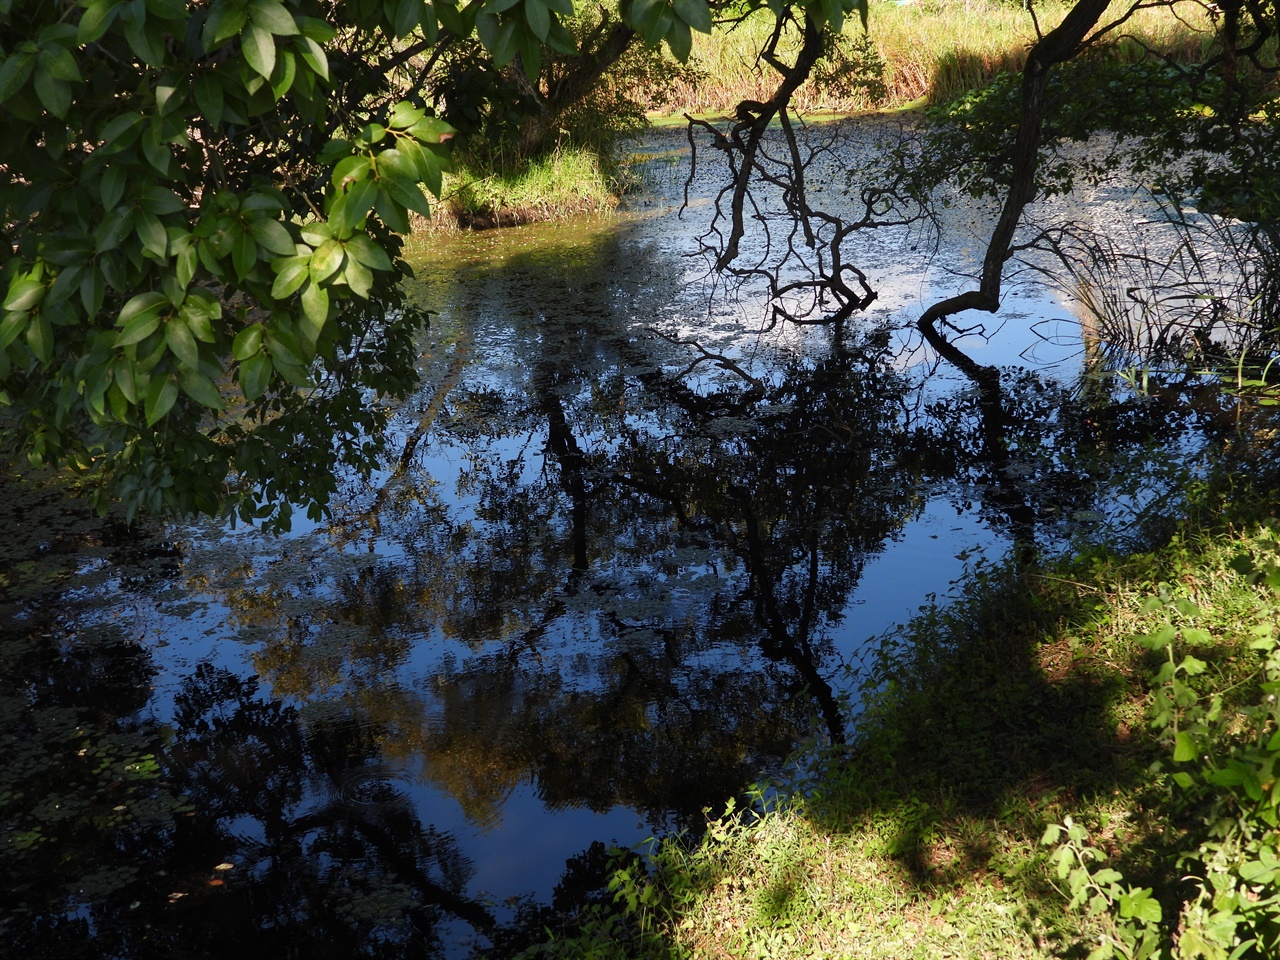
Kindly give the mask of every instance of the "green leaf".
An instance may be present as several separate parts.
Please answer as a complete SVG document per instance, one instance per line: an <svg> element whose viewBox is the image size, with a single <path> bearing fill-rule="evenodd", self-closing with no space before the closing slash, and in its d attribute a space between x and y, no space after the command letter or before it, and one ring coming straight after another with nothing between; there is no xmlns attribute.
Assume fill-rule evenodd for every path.
<svg viewBox="0 0 1280 960"><path fill-rule="evenodd" d="M295 244L287 229L279 221L264 219L251 221L250 232L259 245L271 253L281 256L291 256L295 251Z"/></svg>
<svg viewBox="0 0 1280 960"><path fill-rule="evenodd" d="M187 210L187 204L171 189L156 184L143 189L141 193L139 203L142 209L157 215L167 215Z"/></svg>
<svg viewBox="0 0 1280 960"><path fill-rule="evenodd" d="M238 333L233 343L232 350L232 357L238 361L245 361L261 352L265 329L261 323L255 323L245 328Z"/></svg>
<svg viewBox="0 0 1280 960"><path fill-rule="evenodd" d="M194 85L194 92L196 103L206 120L215 127L221 126L224 106L224 96L222 84L217 76L209 73L202 73L195 78Z"/></svg>
<svg viewBox="0 0 1280 960"><path fill-rule="evenodd" d="M293 51L285 49L279 52L277 69L273 75L271 86L272 93L277 100L283 98L293 86L297 75L296 65L297 59Z"/></svg>
<svg viewBox="0 0 1280 960"><path fill-rule="evenodd" d="M550 12L542 0L524 0L524 15L530 30L539 41L546 41L550 26Z"/></svg>
<svg viewBox="0 0 1280 960"><path fill-rule="evenodd" d="M1177 637L1177 629L1170 624L1162 624L1154 633L1138 638L1137 642L1144 647L1153 651L1163 649Z"/></svg>
<svg viewBox="0 0 1280 960"><path fill-rule="evenodd" d="M388 121L389 127L393 129L407 130L420 121L425 118L425 111L407 101L399 101L392 107Z"/></svg>
<svg viewBox="0 0 1280 960"><path fill-rule="evenodd" d="M422 182L432 194L439 196L442 183L441 171L438 160L430 150L426 149L416 140L404 139L397 146L395 152L406 159L412 172L412 178Z"/></svg>
<svg viewBox="0 0 1280 960"><path fill-rule="evenodd" d="M162 19L176 20L182 18L186 10L186 0L145 0L145 6L151 14Z"/></svg>
<svg viewBox="0 0 1280 960"><path fill-rule="evenodd" d="M417 26L421 18L422 10L422 4L417 0L399 0L399 3L392 3L388 5L388 15L391 22L394 37L398 39L408 36Z"/></svg>
<svg viewBox="0 0 1280 960"><path fill-rule="evenodd" d="M818 6L821 19L827 24L828 28L833 34L837 35L843 30L844 16L844 8L841 0L820 0ZM813 11L812 4L808 10Z"/></svg>
<svg viewBox="0 0 1280 960"><path fill-rule="evenodd" d="M353 142L360 147L374 147L383 141L387 134L387 129L381 124L376 122L365 125L357 135Z"/></svg>
<svg viewBox="0 0 1280 960"><path fill-rule="evenodd" d="M180 88L172 83L163 83L156 86L155 91L157 110L162 116L181 106L185 99L185 92L180 92Z"/></svg>
<svg viewBox="0 0 1280 960"><path fill-rule="evenodd" d="M46 296L46 305L51 306L68 301L78 287L85 272L88 268L84 263L72 265L60 271L50 287Z"/></svg>
<svg viewBox="0 0 1280 960"><path fill-rule="evenodd" d="M163 36L162 29L158 23L147 17L138 17L124 25L123 32L131 50L146 65L158 69L163 68L165 59Z"/></svg>
<svg viewBox="0 0 1280 960"><path fill-rule="evenodd" d="M171 156L168 146L160 136L156 127L152 126L142 132L140 143L144 155L151 166L163 176L169 176L169 167Z"/></svg>
<svg viewBox="0 0 1280 960"><path fill-rule="evenodd" d="M1188 655L1182 661L1179 665L1180 669L1188 676L1195 676L1204 673L1207 669L1207 663L1192 656Z"/></svg>
<svg viewBox="0 0 1280 960"><path fill-rule="evenodd" d="M446 122L436 117L427 117L415 123L408 131L416 139L424 143L435 144L443 142L456 134L456 129Z"/></svg>
<svg viewBox="0 0 1280 960"><path fill-rule="evenodd" d="M372 171L372 161L367 155L362 155L349 156L338 162L335 167L331 178L333 185L341 190L351 183L367 177Z"/></svg>
<svg viewBox="0 0 1280 960"><path fill-rule="evenodd" d="M163 294L156 292L148 292L134 296L128 301L117 319L116 324L121 330L114 343L117 348L131 345L146 339L159 327L161 310L169 304L168 300Z"/></svg>
<svg viewBox="0 0 1280 960"><path fill-rule="evenodd" d="M311 67L312 71L326 81L329 79L329 73L327 56L324 50L316 41L309 37L303 37L300 41L300 51L305 62Z"/></svg>
<svg viewBox="0 0 1280 960"><path fill-rule="evenodd" d="M175 379L171 376L154 376L149 383L145 404L145 413L147 426L152 426L169 413L176 401L179 390Z"/></svg>
<svg viewBox="0 0 1280 960"><path fill-rule="evenodd" d="M47 363L52 359L54 344L54 339L52 327L47 316L42 312L31 317L26 330L26 341L33 355L42 363Z"/></svg>
<svg viewBox="0 0 1280 960"><path fill-rule="evenodd" d="M288 329L268 329L267 340L267 348L271 355L274 368L291 383L299 387L307 387L311 385L311 380L301 355L302 350Z"/></svg>
<svg viewBox="0 0 1280 960"><path fill-rule="evenodd" d="M128 147L134 142L145 118L140 113L128 112L123 114L115 116L107 122L98 135L98 139L102 141L102 150L109 154L118 152Z"/></svg>
<svg viewBox="0 0 1280 960"><path fill-rule="evenodd" d="M475 27L477 35L484 47L493 53L499 41L499 34L500 24L497 16L486 11L478 14L475 19Z"/></svg>
<svg viewBox="0 0 1280 960"><path fill-rule="evenodd" d="M310 276L317 283L322 282L334 274L342 264L345 255L342 244L335 240L331 239L325 241L314 253L310 262Z"/></svg>
<svg viewBox="0 0 1280 960"><path fill-rule="evenodd" d="M14 96L25 84L35 68L35 58L29 53L10 53L0 64L0 102L5 102Z"/></svg>
<svg viewBox="0 0 1280 960"><path fill-rule="evenodd" d="M271 296L278 301L286 299L299 289L304 281L308 278L310 270L311 255L278 259L272 262L272 269L277 273L271 289Z"/></svg>
<svg viewBox="0 0 1280 960"><path fill-rule="evenodd" d="M44 297L46 288L42 282L31 278L16 278L11 284L3 305L4 311L27 311L35 307Z"/></svg>
<svg viewBox="0 0 1280 960"><path fill-rule="evenodd" d="M25 312L7 313L0 322L0 354L20 335L25 331L29 318L29 314Z"/></svg>
<svg viewBox="0 0 1280 960"><path fill-rule="evenodd" d="M303 314L302 328L312 346L317 342L319 333L327 319L329 304L329 296L325 287L313 280L303 288L301 299Z"/></svg>
<svg viewBox="0 0 1280 960"><path fill-rule="evenodd" d="M1135 919L1148 923L1159 923L1162 918L1162 909L1159 902L1151 897L1151 889L1143 888L1130 891L1121 895L1119 899L1119 907L1121 919Z"/></svg>
<svg viewBox="0 0 1280 960"><path fill-rule="evenodd" d="M168 303L167 297L155 290L134 295L122 308L116 320L116 326L123 327L139 317L144 315L153 313Z"/></svg>
<svg viewBox="0 0 1280 960"><path fill-rule="evenodd" d="M254 23L249 23L241 34L242 50L246 61L253 70L264 78L269 80L276 63L276 54L275 43L271 33Z"/></svg>
<svg viewBox="0 0 1280 960"><path fill-rule="evenodd" d="M333 232L328 224L323 221L313 221L303 225L300 229L301 238L306 244L314 248L320 246L324 241L333 238Z"/></svg>
<svg viewBox="0 0 1280 960"><path fill-rule="evenodd" d="M223 85L218 78L208 73L202 73L196 79L195 89L196 93L196 105L214 127L219 127L223 121Z"/></svg>
<svg viewBox="0 0 1280 960"><path fill-rule="evenodd" d="M468 36L475 29L478 18L476 14L477 8L475 4L469 4L462 9L446 0L434 5L440 24L448 31L459 36Z"/></svg>
<svg viewBox="0 0 1280 960"><path fill-rule="evenodd" d="M165 324L165 338L167 347L177 360L182 370L194 370L199 368L199 354L196 342L187 324L179 317L173 317Z"/></svg>
<svg viewBox="0 0 1280 960"><path fill-rule="evenodd" d="M113 380L120 390L124 398L131 404L138 402L139 397L133 362L123 356L118 356L113 362L111 368Z"/></svg>
<svg viewBox="0 0 1280 960"><path fill-rule="evenodd" d="M693 29L703 33L711 33L713 24L709 7L704 0L673 0L673 6L677 16Z"/></svg>
<svg viewBox="0 0 1280 960"><path fill-rule="evenodd" d="M106 33L120 8L119 0L94 0L86 8L82 15L77 28L76 39L77 46L83 46L97 41Z"/></svg>
<svg viewBox="0 0 1280 960"><path fill-rule="evenodd" d="M252 271L257 259L257 245L253 236L248 230L239 229L232 233L232 260L238 279L242 279Z"/></svg>
<svg viewBox="0 0 1280 960"><path fill-rule="evenodd" d="M264 391L273 373L273 366L271 357L266 353L260 351L241 362L238 369L238 376L241 388L247 400L252 401L257 399Z"/></svg>
<svg viewBox="0 0 1280 960"><path fill-rule="evenodd" d="M72 96L69 82L52 77L42 66L36 69L34 85L37 95L47 111L54 116L60 119L65 118L70 107Z"/></svg>
<svg viewBox="0 0 1280 960"><path fill-rule="evenodd" d="M179 381L182 391L199 404L209 409L218 410L223 409L224 404L219 390L212 381L197 372L185 370L180 373Z"/></svg>
<svg viewBox="0 0 1280 960"><path fill-rule="evenodd" d="M387 253L366 234L357 234L346 242L345 249L348 255L373 270L388 271L392 270L392 263Z"/></svg>
<svg viewBox="0 0 1280 960"><path fill-rule="evenodd" d="M215 48L241 32L248 19L248 12L243 5L232 0L214 0L202 33L202 43L205 51L210 52Z"/></svg>
<svg viewBox="0 0 1280 960"><path fill-rule="evenodd" d="M333 203L329 212L329 219L336 236L345 236L360 227L375 203L379 187L371 180L360 180L352 184L339 199Z"/></svg>
<svg viewBox="0 0 1280 960"><path fill-rule="evenodd" d="M1197 747L1195 742L1187 731L1181 731L1176 736L1176 742L1173 756L1174 762L1186 762L1195 758L1197 754Z"/></svg>
<svg viewBox="0 0 1280 960"><path fill-rule="evenodd" d="M185 289L191 284L198 266L198 255L195 238L189 234L181 234L176 238L170 235L170 251L174 258L174 277L179 286Z"/></svg>
<svg viewBox="0 0 1280 960"><path fill-rule="evenodd" d="M301 34L297 23L283 4L272 0L250 0L248 8L250 17L253 23L278 36L295 36Z"/></svg>
<svg viewBox="0 0 1280 960"><path fill-rule="evenodd" d="M682 20L673 17L669 28L666 34L666 39L671 52L679 62L684 63L688 61L692 48L692 38L689 24Z"/></svg>
<svg viewBox="0 0 1280 960"><path fill-rule="evenodd" d="M168 254L168 238L164 227L158 218L152 213L144 209L135 216L135 228L145 250L153 255L158 259L164 259Z"/></svg>
<svg viewBox="0 0 1280 960"><path fill-rule="evenodd" d="M404 234L409 232L411 228L408 218L406 208L385 194L380 194L375 203L375 209L380 219L392 230L398 233Z"/></svg>
<svg viewBox="0 0 1280 960"><path fill-rule="evenodd" d="M402 206L423 216L430 216L430 207L424 195L416 184L393 180L389 180L384 182L384 191L389 197Z"/></svg>
<svg viewBox="0 0 1280 960"><path fill-rule="evenodd" d="M373 280L372 273L356 259L348 256L342 277L347 286L355 293L365 299L369 299Z"/></svg>
<svg viewBox="0 0 1280 960"><path fill-rule="evenodd" d="M67 48L56 44L42 47L38 57L38 64L43 69L53 78L68 82L81 82L82 78L75 58Z"/></svg>
<svg viewBox="0 0 1280 960"><path fill-rule="evenodd" d="M101 309L105 296L105 280L101 271L90 269L81 281L80 290L81 302L85 312L91 317L96 316Z"/></svg>

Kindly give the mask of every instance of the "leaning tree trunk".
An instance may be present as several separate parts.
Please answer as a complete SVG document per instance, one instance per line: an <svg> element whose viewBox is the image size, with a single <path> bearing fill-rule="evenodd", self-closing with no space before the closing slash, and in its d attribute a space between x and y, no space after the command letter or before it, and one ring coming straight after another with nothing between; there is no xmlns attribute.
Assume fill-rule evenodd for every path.
<svg viewBox="0 0 1280 960"><path fill-rule="evenodd" d="M571 66L565 74L550 82L546 92L533 91L539 107L537 113L523 121L520 131L520 157L525 158L536 156L547 151L558 136L564 114L581 103L598 85L606 73L627 51L638 35L632 29L622 24L610 24L606 21L584 41L577 56L570 62Z"/></svg>

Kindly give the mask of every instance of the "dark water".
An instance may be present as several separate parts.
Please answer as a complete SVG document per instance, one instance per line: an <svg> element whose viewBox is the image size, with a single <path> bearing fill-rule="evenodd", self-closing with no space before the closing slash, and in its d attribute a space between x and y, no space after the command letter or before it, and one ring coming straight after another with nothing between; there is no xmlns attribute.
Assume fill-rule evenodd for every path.
<svg viewBox="0 0 1280 960"><path fill-rule="evenodd" d="M751 783L785 771L789 757L847 738L856 716L857 667L872 638L902 620L977 561L1000 561L1012 544L1053 552L1085 539L1130 539L1195 467L1214 422L1081 381L1078 335L1065 307L1035 291L1010 299L1004 328L966 342L984 362L1005 364L1010 415L999 465L984 447L980 405L967 384L929 359L903 327L970 256L961 245L941 259L914 254L911 234L880 235L862 251L884 293L871 316L843 331L765 325L759 299L710 279L695 247L697 208L677 218L679 155L623 218L425 242L417 253L420 297L439 313L422 345L423 390L394 416L386 470L369 483L345 482L329 522L274 539L208 524L136 530L93 518L53 486L11 479L0 514L7 540L0 594L0 800L7 890L0 918L0 953L29 957L229 955L238 948L285 957L436 956L507 950L599 891L604 848L698 825Z"/></svg>

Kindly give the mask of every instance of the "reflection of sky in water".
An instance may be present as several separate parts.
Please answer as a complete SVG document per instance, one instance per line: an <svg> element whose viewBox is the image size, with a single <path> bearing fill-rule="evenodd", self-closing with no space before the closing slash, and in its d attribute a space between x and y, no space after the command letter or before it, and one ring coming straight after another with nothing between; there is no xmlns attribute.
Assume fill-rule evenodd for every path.
<svg viewBox="0 0 1280 960"><path fill-rule="evenodd" d="M188 545L187 583L137 609L159 670L153 714L170 721L176 684L202 661L292 684L306 723L326 723L326 705L356 704L393 729L384 748L388 780L425 823L457 838L476 870L468 890L502 900L516 893L548 896L569 858L597 839L632 844L666 825L653 811L544 802L561 785L538 781L537 744L509 740L514 724L542 722L558 750L592 745L555 727L592 717L563 707L564 700L628 689L616 676L664 642L676 647L671 674L651 681L671 701L713 708L708 677L774 676L783 670L752 646L719 638L697 647L699 632L751 611L707 611L699 603L729 603L748 577L669 518L594 536L592 566L580 590L567 571L571 500L551 462L548 420L557 403L579 414L571 433L583 456L616 459L641 440L658 444L670 431L665 412L644 394L645 377L688 369L698 353L673 341L694 341L774 386L783 381L789 361L816 365L828 352L831 333L819 327L762 327L760 301L749 289L723 302L721 281L707 279L705 259L687 256L705 222L705 204L683 217L647 215L423 241L414 291L437 315L423 341L424 387L391 426L393 456L416 429L427 429L404 478L385 471L366 487L350 484L338 499L335 526L296 519L294 532L279 541L205 525L176 532ZM929 595L944 596L975 548L996 560L1008 541L939 487L923 489L895 515L883 549L874 546L855 558L852 590L814 639L831 646L821 673L837 684L868 640L910 617ZM864 264L881 295L869 316L895 328L897 370L922 375L930 366L908 324L973 262L970 250L918 260L918 239L902 232L855 238L848 256ZM1070 381L1080 358L1069 313L1048 295L1025 288L962 345L982 363L1041 366ZM469 718L493 736L494 795L467 802L459 793L484 747L463 725ZM695 365L682 382L696 392L742 382L710 362ZM726 416L706 431L728 445L753 426ZM942 369L926 391L935 398L968 386L954 371ZM482 586L502 609L484 609L484 598L442 595L459 583ZM302 807L330 803L329 786L315 781ZM592 479L595 498L639 494ZM528 576L530 597L509 596L514 576ZM648 556L646 536L663 545L659 556ZM442 741L465 757L432 753ZM489 563L496 572L491 583L475 571ZM616 396L599 383L612 378L622 384ZM486 391L497 396L491 413L482 405ZM620 505L596 501L596 516ZM538 395L538 377L557 379Z"/></svg>

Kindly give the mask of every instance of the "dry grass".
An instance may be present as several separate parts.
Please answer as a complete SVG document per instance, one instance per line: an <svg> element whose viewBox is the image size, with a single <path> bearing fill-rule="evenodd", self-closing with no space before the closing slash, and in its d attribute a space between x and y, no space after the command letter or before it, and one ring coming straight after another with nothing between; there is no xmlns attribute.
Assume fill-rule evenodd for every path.
<svg viewBox="0 0 1280 960"><path fill-rule="evenodd" d="M982 85L997 73L1021 70L1028 48L1036 39L1036 25L1030 14L1018 4L980 0L946 4L931 0L903 4L878 2L871 7L868 32L875 59L882 63L882 89L869 92L849 84L847 72L807 82L792 100L800 112L827 111L849 113L921 102L940 102ZM755 57L767 38L771 22L767 15L746 20L726 33L695 37L693 64L701 79L677 84L667 110L712 115L729 113L743 99L768 100L777 77ZM1200 57L1207 35L1208 22L1202 5L1186 0L1175 7L1140 11L1114 36L1114 55L1127 61L1139 58L1147 47L1189 62ZM1070 5L1053 0L1036 7L1041 31L1050 29L1059 22ZM846 25L844 38L856 50L864 35L856 18ZM794 54L794 48L779 51L784 59Z"/></svg>

